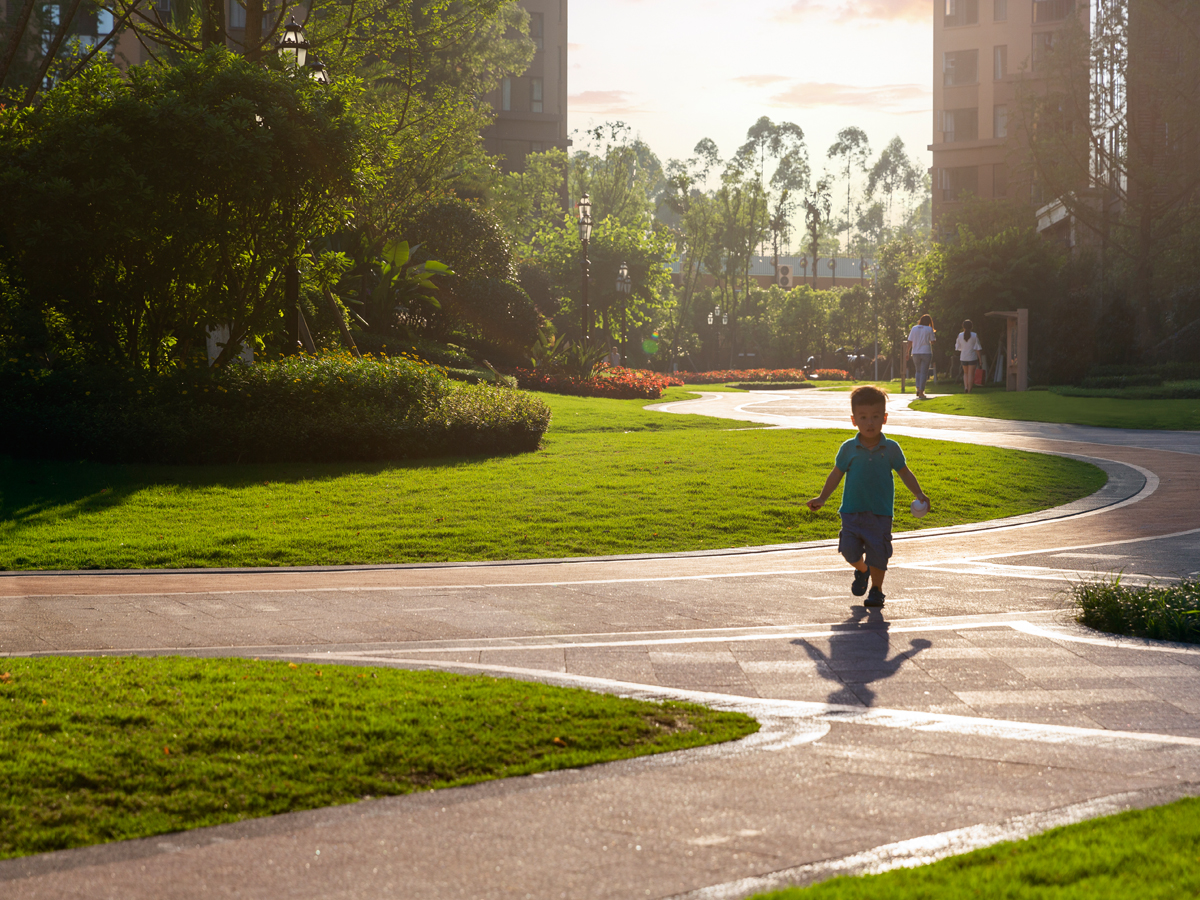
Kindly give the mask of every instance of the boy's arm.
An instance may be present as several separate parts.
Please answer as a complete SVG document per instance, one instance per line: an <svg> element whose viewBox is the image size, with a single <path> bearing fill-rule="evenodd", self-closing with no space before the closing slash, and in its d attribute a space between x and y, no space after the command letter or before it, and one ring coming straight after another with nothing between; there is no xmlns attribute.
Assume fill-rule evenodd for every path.
<svg viewBox="0 0 1200 900"><path fill-rule="evenodd" d="M907 466L906 466L897 473L905 485L916 498L926 504L930 503L929 499L922 490L916 477Z"/></svg>
<svg viewBox="0 0 1200 900"><path fill-rule="evenodd" d="M810 510L816 511L823 507L823 506L840 482L844 474L840 469L835 466L830 473L822 490L819 496L808 500L806 504Z"/></svg>

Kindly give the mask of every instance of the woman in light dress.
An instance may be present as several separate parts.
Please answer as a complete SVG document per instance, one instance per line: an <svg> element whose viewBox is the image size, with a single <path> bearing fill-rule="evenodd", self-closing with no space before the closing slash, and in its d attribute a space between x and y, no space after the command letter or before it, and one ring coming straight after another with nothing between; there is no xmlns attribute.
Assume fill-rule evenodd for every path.
<svg viewBox="0 0 1200 900"><path fill-rule="evenodd" d="M956 339L956 351L960 353L965 393L971 393L975 383L975 374L979 360L979 354L982 349L977 333L973 332L973 322L968 319L963 322L962 331Z"/></svg>

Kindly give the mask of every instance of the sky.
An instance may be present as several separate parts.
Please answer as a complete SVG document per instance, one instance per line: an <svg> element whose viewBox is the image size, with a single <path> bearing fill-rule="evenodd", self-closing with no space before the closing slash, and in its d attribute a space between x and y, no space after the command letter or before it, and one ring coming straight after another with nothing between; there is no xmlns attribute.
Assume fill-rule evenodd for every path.
<svg viewBox="0 0 1200 900"><path fill-rule="evenodd" d="M575 132L612 119L627 122L663 161L689 158L696 143L706 136L715 141L724 160L745 141L747 129L764 115L776 122L792 122L803 128L814 174L837 165L825 157L839 130L855 124L867 133L874 156L897 134L922 168L930 166L932 131L932 0L569 0L568 129Z"/></svg>

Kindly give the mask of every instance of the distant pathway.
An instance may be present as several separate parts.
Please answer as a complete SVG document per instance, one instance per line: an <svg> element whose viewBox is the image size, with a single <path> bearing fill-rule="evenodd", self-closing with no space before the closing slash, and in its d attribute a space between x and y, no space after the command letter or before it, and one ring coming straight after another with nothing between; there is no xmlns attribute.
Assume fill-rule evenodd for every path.
<svg viewBox="0 0 1200 900"><path fill-rule="evenodd" d="M676 697L749 712L765 725L758 735L736 743L645 759L340 807L0 863L0 895L8 898L373 897L742 897L764 888L927 859L1119 809L1197 792L1200 779L1200 649L1116 639L1078 628L1063 609L1063 590L1072 579L1120 569L1126 579L1165 578L1200 570L1200 434L1124 431L931 415L893 405L888 432L1074 455L1098 461L1110 474L1110 485L1097 496L1050 513L902 538L882 614L851 605L845 568L827 541L778 548L572 561L283 570L0 575L0 653L179 652L487 672L646 697ZM807 391L712 395L663 408L794 427L848 427L846 392Z"/></svg>

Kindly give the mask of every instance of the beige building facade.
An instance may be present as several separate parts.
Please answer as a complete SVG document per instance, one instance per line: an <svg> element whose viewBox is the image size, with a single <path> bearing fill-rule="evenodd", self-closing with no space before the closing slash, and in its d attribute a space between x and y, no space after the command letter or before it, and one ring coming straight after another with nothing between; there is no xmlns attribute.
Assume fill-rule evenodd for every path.
<svg viewBox="0 0 1200 900"><path fill-rule="evenodd" d="M969 196L984 200L1001 199L1027 202L1040 207L1043 202L1024 167L1023 142L1017 132L1018 82L1038 78L1062 28L1071 16L1087 16L1087 5L1071 0L934 0L934 125L932 150L933 218L936 227L944 213Z"/></svg>
<svg viewBox="0 0 1200 900"><path fill-rule="evenodd" d="M505 171L522 171L527 154L555 148L567 149L567 101L568 79L567 38L568 0L523 0L519 5L530 14L530 34L536 45L535 55L527 71L520 76L508 78L487 99L496 112L496 119L483 133L485 150L500 158Z"/></svg>

